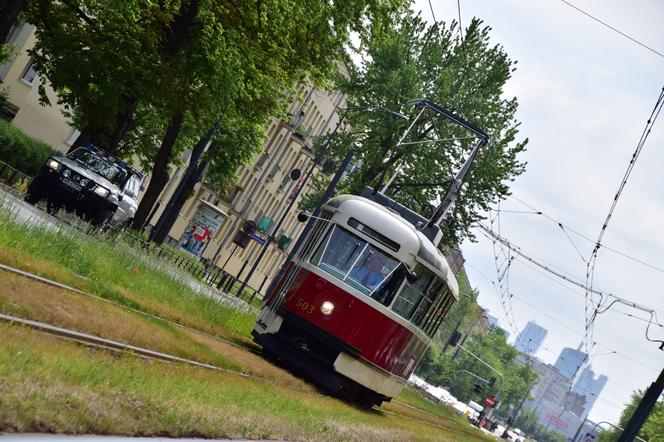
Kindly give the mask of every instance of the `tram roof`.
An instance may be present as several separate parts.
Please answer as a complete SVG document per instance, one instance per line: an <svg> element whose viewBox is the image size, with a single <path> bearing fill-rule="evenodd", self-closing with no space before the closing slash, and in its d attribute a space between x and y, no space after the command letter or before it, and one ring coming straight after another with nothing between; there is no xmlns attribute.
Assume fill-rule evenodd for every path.
<svg viewBox="0 0 664 442"><path fill-rule="evenodd" d="M420 231L398 213L364 197L353 195L340 195L329 200L326 205L343 213L346 219L354 218L388 237L398 235L399 240L397 241L402 248L398 254L409 253L413 255L414 260L420 263L446 281L453 294L458 298L458 285L455 277L446 259L433 243Z"/></svg>

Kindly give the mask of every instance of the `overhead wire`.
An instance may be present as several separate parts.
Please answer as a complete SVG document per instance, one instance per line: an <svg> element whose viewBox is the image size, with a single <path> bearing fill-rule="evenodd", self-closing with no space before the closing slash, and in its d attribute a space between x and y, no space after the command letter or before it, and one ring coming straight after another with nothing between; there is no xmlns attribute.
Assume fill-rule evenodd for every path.
<svg viewBox="0 0 664 442"><path fill-rule="evenodd" d="M514 298L550 319L554 322L569 330L573 333L583 337L584 333L579 331L570 325L564 322L541 309L535 306L518 295L512 294ZM624 353L599 342L597 342L597 345L607 350L615 352L615 354L624 358L636 364L657 372L659 372L661 369L645 363L637 358ZM495 282L488 276L477 269L470 263L465 264L474 269L478 274L490 282L495 285Z"/></svg>
<svg viewBox="0 0 664 442"><path fill-rule="evenodd" d="M433 22L437 22L431 1L432 0L428 0L429 5L433 20L435 21Z"/></svg>
<svg viewBox="0 0 664 442"><path fill-rule="evenodd" d="M569 231L582 238L590 242L595 243L594 240L548 215L535 207L512 194L510 197L529 208L533 210L533 212L523 212L526 213L530 213L540 215L556 224L556 225L561 226L565 231ZM623 257L662 273L664 273L664 268L652 264L638 258L632 256L620 251L602 244L601 247L603 250L607 250L617 254ZM519 213L519 211L511 211L511 213ZM500 210L504 212L509 212L504 210Z"/></svg>
<svg viewBox="0 0 664 442"><path fill-rule="evenodd" d="M461 42L463 42L463 37L462 24L461 17L460 4L460 0L457 0L458 17L459 25L459 37Z"/></svg>
<svg viewBox="0 0 664 442"><path fill-rule="evenodd" d="M595 320L605 299L603 295L599 294L599 300L595 303L594 295L591 289L593 285L598 253L605 233L622 194L645 144L659 115L664 103L664 88L662 88L651 113L647 120L646 124L618 188L604 222L601 228L593 250L587 262L586 269L585 315L586 319L586 335L585 340L586 348L593 337ZM661 342L660 349L664 349L664 340L656 340L652 342ZM646 338L650 341L652 340L648 337L649 324L646 330ZM614 304L613 301L609 307Z"/></svg>
<svg viewBox="0 0 664 442"><path fill-rule="evenodd" d="M543 260L523 251L521 247L515 244L510 240L498 235L489 228L480 222L477 222L476 225L491 242L496 241L503 244L520 257L553 275L569 283L579 287L585 290L587 289L595 294L603 296L612 299L618 299L625 305L646 311L664 312L653 308L640 305L628 299L620 297L614 294L603 291L586 286L583 282L579 281L574 277L560 271L554 269L553 266L543 262Z"/></svg>
<svg viewBox="0 0 664 442"><path fill-rule="evenodd" d="M501 305L508 325L514 334L518 334L518 326L515 319L511 301L508 296L509 288L507 284L507 279L509 275L509 270L513 258L510 254L506 254L501 244L493 240L492 245L497 278L497 283L492 281L492 283L498 294ZM493 217L489 217L492 231L495 225L500 233L500 223L499 212ZM497 243L499 246L499 254L496 247ZM499 262L502 257L503 261ZM503 269L503 264L505 265Z"/></svg>
<svg viewBox="0 0 664 442"><path fill-rule="evenodd" d="M664 58L664 54L658 51L634 38L614 27L603 21L591 14L579 8L568 1L564 0L560 0L565 4L570 7L583 14L595 21L610 29L624 37L648 50L661 57Z"/></svg>
<svg viewBox="0 0 664 442"><path fill-rule="evenodd" d="M575 290L571 287L567 285L555 278L545 273L537 268L530 265L527 262L519 260L518 262L532 270L540 274L544 277L548 279L566 289L572 293L584 299L584 293ZM643 322L649 322L649 320L645 318L641 317L613 308L612 312L617 313L639 320ZM664 331L664 324L660 324L659 322L655 322L654 325L663 329Z"/></svg>

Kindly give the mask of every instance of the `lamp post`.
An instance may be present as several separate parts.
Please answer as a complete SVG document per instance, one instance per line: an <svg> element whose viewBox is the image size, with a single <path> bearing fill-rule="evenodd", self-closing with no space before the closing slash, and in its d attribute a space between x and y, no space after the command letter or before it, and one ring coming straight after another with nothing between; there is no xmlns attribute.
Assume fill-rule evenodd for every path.
<svg viewBox="0 0 664 442"><path fill-rule="evenodd" d="M320 212L322 205L326 203L331 197L335 189L338 182L346 171L354 156L354 149L349 149L341 165L328 185L324 194L318 201L307 223L292 247L286 259L273 279L272 282L268 288L266 296L269 296L274 289L276 283L280 280L288 265L296 254L313 225L315 218ZM320 148L321 156L326 153L331 143L349 111L356 110L379 109L401 120L408 120L408 117L398 112L392 111L381 106L368 105L366 106L350 106L340 110L343 111L335 127L329 136L325 144ZM238 293L238 297L245 288L250 277L267 250L269 238L246 279L243 284ZM292 206L297 197L311 175L316 162L314 162L304 179L304 180L282 217L283 220ZM274 230L277 233L278 228Z"/></svg>

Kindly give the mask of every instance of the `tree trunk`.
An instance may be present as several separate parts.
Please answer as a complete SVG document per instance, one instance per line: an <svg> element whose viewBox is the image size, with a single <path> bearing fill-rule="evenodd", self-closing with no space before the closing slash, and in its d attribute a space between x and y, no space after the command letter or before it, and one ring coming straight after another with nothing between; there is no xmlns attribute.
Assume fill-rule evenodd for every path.
<svg viewBox="0 0 664 442"><path fill-rule="evenodd" d="M10 31L18 15L23 9L25 5L25 0L0 0L0 43L4 43L6 42Z"/></svg>
<svg viewBox="0 0 664 442"><path fill-rule="evenodd" d="M77 138L74 143L70 148L67 153L69 153L78 148L86 145L91 142L92 138L92 129L89 123L81 130L80 134Z"/></svg>
<svg viewBox="0 0 664 442"><path fill-rule="evenodd" d="M133 96L123 96L123 109L115 115L114 124L109 130L106 149L111 155L117 155L119 144L125 134L133 129L134 124L133 117L134 112L138 103L137 97Z"/></svg>
<svg viewBox="0 0 664 442"><path fill-rule="evenodd" d="M150 181L147 189L141 200L132 225L131 227L136 230L141 231L149 221L148 217L151 210L169 179L168 166L171 160L173 147L181 131L184 115L182 111L176 111L171 117L160 147L153 160L153 168Z"/></svg>
<svg viewBox="0 0 664 442"><path fill-rule="evenodd" d="M202 161L195 170L184 173L182 178L184 182L180 184L181 188L181 192L173 202L172 206L166 214L162 214L163 220L160 219L156 226L159 230L154 233L152 240L157 244L163 244L177 219L183 206L192 195L195 185L202 180L208 162ZM167 207L172 205L170 200Z"/></svg>

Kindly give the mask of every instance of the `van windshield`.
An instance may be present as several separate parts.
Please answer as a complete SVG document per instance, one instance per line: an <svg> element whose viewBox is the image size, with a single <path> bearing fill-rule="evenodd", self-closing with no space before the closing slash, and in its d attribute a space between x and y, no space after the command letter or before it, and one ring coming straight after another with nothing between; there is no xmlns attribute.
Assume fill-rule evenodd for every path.
<svg viewBox="0 0 664 442"><path fill-rule="evenodd" d="M399 265L399 261L393 258L367 242L335 224L329 231L314 253L311 259L312 263L333 276L367 295L373 292L384 283Z"/></svg>

